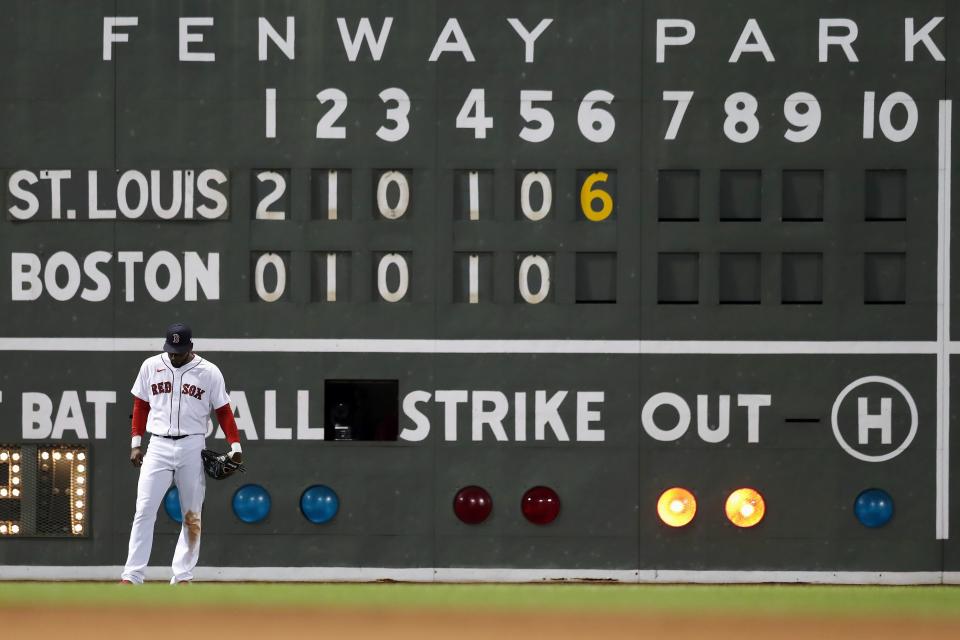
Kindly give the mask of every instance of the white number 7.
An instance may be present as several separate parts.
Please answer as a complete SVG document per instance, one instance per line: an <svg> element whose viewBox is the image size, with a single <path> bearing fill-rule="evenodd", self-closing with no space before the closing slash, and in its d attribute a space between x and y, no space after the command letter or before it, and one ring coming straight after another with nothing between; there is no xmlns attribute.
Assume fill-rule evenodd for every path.
<svg viewBox="0 0 960 640"><path fill-rule="evenodd" d="M675 140L685 113L694 94L694 91L663 91L663 101L677 101L677 106L673 113L664 138L666 140Z"/></svg>

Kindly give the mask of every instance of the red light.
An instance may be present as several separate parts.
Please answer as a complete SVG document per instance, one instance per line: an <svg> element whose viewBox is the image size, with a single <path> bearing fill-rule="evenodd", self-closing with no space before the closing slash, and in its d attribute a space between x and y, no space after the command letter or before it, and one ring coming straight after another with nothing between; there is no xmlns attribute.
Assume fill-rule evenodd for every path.
<svg viewBox="0 0 960 640"><path fill-rule="evenodd" d="M524 516L532 523L540 525L548 524L557 518L560 510L560 501L556 492L548 487L538 486L532 488L525 493L522 500L521 507Z"/></svg>
<svg viewBox="0 0 960 640"><path fill-rule="evenodd" d="M486 520L492 510L492 499L486 490L477 486L468 486L459 490L454 499L453 508L456 516L466 524L478 524Z"/></svg>

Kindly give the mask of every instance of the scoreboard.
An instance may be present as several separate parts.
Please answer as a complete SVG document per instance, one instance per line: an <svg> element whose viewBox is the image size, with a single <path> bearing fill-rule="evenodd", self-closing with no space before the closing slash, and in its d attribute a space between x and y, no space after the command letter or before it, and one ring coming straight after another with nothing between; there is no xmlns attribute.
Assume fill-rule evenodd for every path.
<svg viewBox="0 0 960 640"><path fill-rule="evenodd" d="M628 0L489 2L288 0L280 3L42 1L15 3L0 18L0 359L0 451L31 462L15 501L9 462L0 467L0 575L35 576L38 567L79 567L83 576L121 564L134 506L136 471L128 466L130 386L140 361L160 348L165 325L182 320L193 326L197 350L223 369L249 461L244 477L208 487L201 565L243 579L400 577L410 579L800 580L942 582L960 573L952 372L952 97L958 62L946 45L957 33L945 0L795 3ZM61 479L68 494L82 454L90 483L78 512L53 512L40 456L70 453ZM176 495L158 521L158 554L172 549L179 528Z"/></svg>

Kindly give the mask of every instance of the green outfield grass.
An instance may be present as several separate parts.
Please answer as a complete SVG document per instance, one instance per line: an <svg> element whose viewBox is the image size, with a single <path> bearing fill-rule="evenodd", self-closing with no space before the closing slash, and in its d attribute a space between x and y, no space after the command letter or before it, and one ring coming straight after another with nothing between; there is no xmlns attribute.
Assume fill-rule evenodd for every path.
<svg viewBox="0 0 960 640"><path fill-rule="evenodd" d="M473 585L376 583L370 584L209 583L178 587L160 583L137 587L100 583L17 583L0 583L0 607L32 605L51 607L61 605L117 606L169 604L219 608L232 604L238 606L321 608L475 609L480 608L521 611L612 612L652 613L695 612L736 615L805 614L849 616L909 616L960 617L960 586L880 587L780 585L751 586L542 584L522 585Z"/></svg>

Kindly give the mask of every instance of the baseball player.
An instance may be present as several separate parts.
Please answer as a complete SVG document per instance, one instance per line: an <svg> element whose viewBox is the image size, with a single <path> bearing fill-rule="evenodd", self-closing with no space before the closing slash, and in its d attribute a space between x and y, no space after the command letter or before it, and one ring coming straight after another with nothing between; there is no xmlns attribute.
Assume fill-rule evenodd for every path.
<svg viewBox="0 0 960 640"><path fill-rule="evenodd" d="M206 481L201 458L209 415L212 409L230 445L229 458L239 464L242 456L238 431L221 372L217 366L193 352L191 328L181 322L168 327L162 352L143 361L131 391L134 397L130 461L140 469L135 514L130 535L128 555L120 583L142 584L150 555L157 512L165 494L172 482L178 487L183 524L172 562L173 576L171 584L189 582L198 560L201 528L201 513ZM152 435L145 455L141 438L146 430Z"/></svg>

